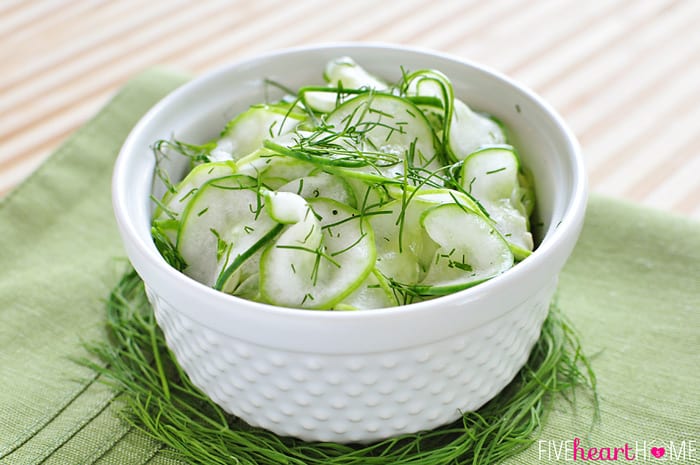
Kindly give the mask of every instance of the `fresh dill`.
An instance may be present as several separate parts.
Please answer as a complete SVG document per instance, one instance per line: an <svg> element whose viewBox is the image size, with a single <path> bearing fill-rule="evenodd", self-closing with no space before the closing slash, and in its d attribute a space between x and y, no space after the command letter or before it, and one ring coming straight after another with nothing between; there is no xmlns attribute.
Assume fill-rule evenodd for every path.
<svg viewBox="0 0 700 465"><path fill-rule="evenodd" d="M224 240L220 233L216 229L210 228L210 232L213 234L216 239L216 258L219 262L226 251L230 246L228 242Z"/></svg>
<svg viewBox="0 0 700 465"><path fill-rule="evenodd" d="M129 271L118 283L107 300L107 323L110 336L109 341L88 345L89 350L100 359L81 359L83 364L94 370L121 395L124 419L132 426L143 431L164 446L164 453L193 464L300 465L387 465L391 464L428 465L467 463L474 465L492 465L515 456L534 444L538 433L555 403L562 402L591 405L597 413L596 377L590 362L581 346L577 333L557 305L553 302L538 339L525 365L505 389L476 412L464 412L459 420L434 430L404 435L364 445L310 442L279 436L265 430L249 426L239 419L226 413L195 386L181 368L168 348L146 297L143 283L134 271ZM303 297L310 301L314 295L308 294Z"/></svg>
<svg viewBox="0 0 700 465"><path fill-rule="evenodd" d="M177 270L182 271L187 267L187 263L168 237L168 236L163 229L154 224L151 229L151 234L157 249L168 264Z"/></svg>

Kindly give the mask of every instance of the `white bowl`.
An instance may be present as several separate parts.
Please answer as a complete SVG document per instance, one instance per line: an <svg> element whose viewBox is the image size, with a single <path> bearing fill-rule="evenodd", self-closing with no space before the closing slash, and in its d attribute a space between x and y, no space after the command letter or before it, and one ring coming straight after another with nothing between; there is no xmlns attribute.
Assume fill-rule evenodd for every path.
<svg viewBox="0 0 700 465"><path fill-rule="evenodd" d="M170 94L147 113L130 133L116 162L113 180L113 206L128 257L145 282L159 323L174 354L194 383L227 411L256 426L308 440L362 442L433 428L455 420L465 411L476 410L506 386L525 363L547 313L559 273L575 244L582 225L587 195L584 167L577 141L560 117L540 98L508 78L471 62L439 53L379 44L341 44L290 49L261 55L220 68L195 79ZM321 83L321 73L328 59L348 55L372 72L391 81L399 79L401 66L411 70L434 68L442 71L454 82L455 94L477 109L491 113L504 121L525 165L532 171L536 184L539 245L534 254L505 273L479 286L433 300L396 308L350 312L313 311L275 307L241 299L210 289L170 267L158 253L150 236L151 194L161 195L163 186L154 185L154 158L149 147L154 141L174 135L183 141L202 142L216 135L230 117L265 97L264 77L294 88L304 84ZM175 176L184 174L184 164L170 167Z"/></svg>

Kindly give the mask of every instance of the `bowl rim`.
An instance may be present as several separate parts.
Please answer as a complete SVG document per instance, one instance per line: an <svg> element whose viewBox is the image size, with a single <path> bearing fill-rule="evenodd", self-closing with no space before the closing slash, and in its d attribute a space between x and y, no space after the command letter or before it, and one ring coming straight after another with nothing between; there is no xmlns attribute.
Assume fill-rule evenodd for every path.
<svg viewBox="0 0 700 465"><path fill-rule="evenodd" d="M494 293L505 292L526 275L535 272L553 258L559 248L579 234L586 208L588 191L586 170L579 142L572 131L553 107L529 88L500 72L482 64L451 54L426 48L383 42L329 42L325 43L297 46L256 53L217 67L195 77L166 95L146 112L132 129L122 145L115 163L112 179L112 200L114 213L124 241L129 241L148 262L150 266L160 270L171 280L189 288L191 293L202 293L202 299L217 301L222 305L227 303L238 312L263 312L268 315L328 321L343 321L361 319L382 319L400 314L415 314L433 310L439 306L451 306L466 301L478 301ZM169 265L158 252L150 236L139 231L124 207L128 183L125 174L137 150L135 145L140 134L170 104L198 87L203 82L233 69L243 67L284 55L335 49L369 49L428 55L472 68L514 88L538 106L562 135L567 147L573 174L570 200L565 205L561 221L528 258L502 274L473 287L426 301L386 308L346 312L290 308L247 300L215 290L190 278Z"/></svg>

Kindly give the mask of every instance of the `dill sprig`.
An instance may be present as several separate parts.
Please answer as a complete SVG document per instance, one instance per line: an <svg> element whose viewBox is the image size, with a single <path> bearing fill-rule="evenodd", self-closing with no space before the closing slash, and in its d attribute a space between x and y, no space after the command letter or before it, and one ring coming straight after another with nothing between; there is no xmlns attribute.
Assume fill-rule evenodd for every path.
<svg viewBox="0 0 700 465"><path fill-rule="evenodd" d="M171 454L191 464L304 465L381 465L496 464L525 450L536 440L538 431L556 399L563 398L570 402L577 402L576 394L587 394L597 409L596 379L589 360L583 352L577 334L556 304L552 304L540 336L526 364L506 388L477 412L466 412L459 420L435 430L399 436L367 445L352 445L333 443L314 443L278 436L265 430L249 426L239 419L226 413L191 383L168 349L146 297L143 283L133 269L124 275L107 300L107 323L111 337L109 342L88 346L103 362L81 361L95 370L120 393L124 403L123 417L129 424L165 445L161 453Z"/></svg>
<svg viewBox="0 0 700 465"><path fill-rule="evenodd" d="M174 139L168 140L163 139L155 142L152 148L157 158L166 158L171 151L190 159L193 164L205 163L210 161L211 152L217 145L217 141L211 141L200 145L188 143Z"/></svg>
<svg viewBox="0 0 700 465"><path fill-rule="evenodd" d="M156 247L167 263L179 271L181 271L187 268L187 263L179 252L176 247L168 237L164 230L160 225L164 222L156 223L152 226L151 233Z"/></svg>

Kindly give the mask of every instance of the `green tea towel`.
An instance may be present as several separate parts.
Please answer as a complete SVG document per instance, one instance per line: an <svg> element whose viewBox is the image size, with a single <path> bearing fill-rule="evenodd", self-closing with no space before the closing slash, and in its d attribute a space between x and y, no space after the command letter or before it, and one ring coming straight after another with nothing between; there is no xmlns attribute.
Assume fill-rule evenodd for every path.
<svg viewBox="0 0 700 465"><path fill-rule="evenodd" d="M103 299L119 277L124 257L110 205L110 180L114 158L131 127L151 105L186 79L164 70L151 70L130 81L94 119L72 136L38 171L0 203L0 456L0 464L180 464L139 431L130 428L118 418L119 399L88 370L73 362L74 358L88 356L81 343L105 339ZM581 396L573 406L561 398L547 419L539 441L509 464L570 462L574 439L581 438L580 448L622 448L627 444L640 462L658 460L650 454L665 449L662 459L681 464L700 460L700 224L671 215L595 196L591 200L581 240L560 278L559 304L581 333L585 350L594 357L600 397L600 419L594 423L590 399Z"/></svg>

